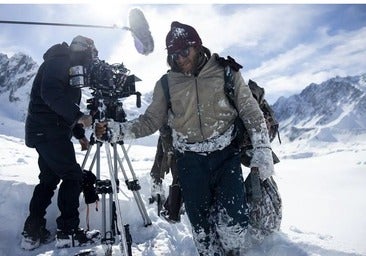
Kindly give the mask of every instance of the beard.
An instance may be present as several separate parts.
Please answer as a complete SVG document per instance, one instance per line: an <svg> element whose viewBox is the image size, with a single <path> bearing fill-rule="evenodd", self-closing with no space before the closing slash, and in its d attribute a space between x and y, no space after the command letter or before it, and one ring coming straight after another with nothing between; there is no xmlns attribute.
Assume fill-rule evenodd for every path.
<svg viewBox="0 0 366 256"><path fill-rule="evenodd" d="M198 61L199 59L199 54L197 53L189 60L189 64L192 66L187 70L185 70L184 65L182 66L178 64L177 63L178 71L186 75L191 75L196 73Z"/></svg>

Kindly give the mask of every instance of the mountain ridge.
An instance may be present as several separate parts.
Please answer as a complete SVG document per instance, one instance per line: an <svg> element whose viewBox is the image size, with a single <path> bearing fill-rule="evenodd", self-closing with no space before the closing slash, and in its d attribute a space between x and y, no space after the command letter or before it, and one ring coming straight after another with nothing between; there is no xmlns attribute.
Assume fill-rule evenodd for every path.
<svg viewBox="0 0 366 256"><path fill-rule="evenodd" d="M352 135L357 135L361 133L366 133L366 74L357 76L335 77L330 79L319 84L312 83L306 87L298 94L287 97L280 97L272 106L280 125L280 130L290 141L306 139L316 139L322 141L333 142L340 141L345 134Z"/></svg>

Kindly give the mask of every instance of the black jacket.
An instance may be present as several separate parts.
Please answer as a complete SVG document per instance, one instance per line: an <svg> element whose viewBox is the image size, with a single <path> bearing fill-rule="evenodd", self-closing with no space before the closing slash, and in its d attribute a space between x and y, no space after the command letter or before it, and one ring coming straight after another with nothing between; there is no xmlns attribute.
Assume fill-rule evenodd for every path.
<svg viewBox="0 0 366 256"><path fill-rule="evenodd" d="M69 68L71 68L69 46L65 43L52 46L43 56L44 61L41 65L33 82L25 128L25 141L27 146L34 147L38 142L61 139L70 139L72 135L72 131L74 128L74 133L78 139L84 137L84 132L81 126L76 124L77 120L83 115L78 106L81 99L81 92L80 88L72 88L69 84Z"/></svg>

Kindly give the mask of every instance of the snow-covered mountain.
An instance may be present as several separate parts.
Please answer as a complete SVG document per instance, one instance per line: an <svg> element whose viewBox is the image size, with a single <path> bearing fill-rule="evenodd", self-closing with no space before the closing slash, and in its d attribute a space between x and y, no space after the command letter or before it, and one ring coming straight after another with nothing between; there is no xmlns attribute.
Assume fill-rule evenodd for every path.
<svg viewBox="0 0 366 256"><path fill-rule="evenodd" d="M328 80L320 84L313 83L308 86L299 94L288 97L280 97L273 106L277 118L280 123L280 129L282 137L286 137L289 141L300 140L304 140L329 142L346 141L351 137L366 133L366 74L362 75L349 77L336 77Z"/></svg>
<svg viewBox="0 0 366 256"><path fill-rule="evenodd" d="M24 122L28 105L30 91L32 83L39 65L30 57L21 53L16 54L9 58L7 55L0 53L0 117L1 115L0 124L0 133L20 137L24 137Z"/></svg>
<svg viewBox="0 0 366 256"><path fill-rule="evenodd" d="M9 58L7 55L0 53L0 92L1 102L0 100L1 108L0 110L5 114L7 113L9 117L12 117L16 120L24 120L25 116L25 107L27 106L31 85L39 65L30 57L21 53L16 54ZM4 106L9 106L5 109L10 111L5 111Z"/></svg>

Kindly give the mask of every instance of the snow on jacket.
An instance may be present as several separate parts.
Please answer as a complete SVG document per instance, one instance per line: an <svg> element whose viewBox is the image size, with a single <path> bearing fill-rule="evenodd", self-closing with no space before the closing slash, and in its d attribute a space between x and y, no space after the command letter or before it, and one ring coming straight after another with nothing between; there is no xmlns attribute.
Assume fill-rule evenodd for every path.
<svg viewBox="0 0 366 256"><path fill-rule="evenodd" d="M136 119L123 124L123 131L125 134L125 138L137 138L146 136L152 134L160 128L168 119L175 135L175 145L177 144L177 140L186 142L188 144L204 142L221 135L228 131L232 127L237 116L237 111L233 108L224 92L224 68L220 66L216 59L218 55L214 53L197 76L188 76L182 73L172 71L168 73L168 79L171 101L171 113L168 118L168 107L167 100L164 94L160 80L156 84L154 89L152 102L148 107L143 115L141 115ZM269 141L265 121L262 113L249 88L245 83L240 73L234 71L236 104L240 111L239 115L243 120L252 140L254 147L269 147Z"/></svg>
<svg viewBox="0 0 366 256"><path fill-rule="evenodd" d="M53 45L43 56L44 61L41 65L33 82L27 116L25 129L26 145L33 148L36 143L48 140L71 137L73 128L75 136L79 139L84 136L84 132L80 125L75 125L76 121L83 115L78 106L81 98L81 90L78 88L74 88L69 85L70 54L68 45L65 43Z"/></svg>

